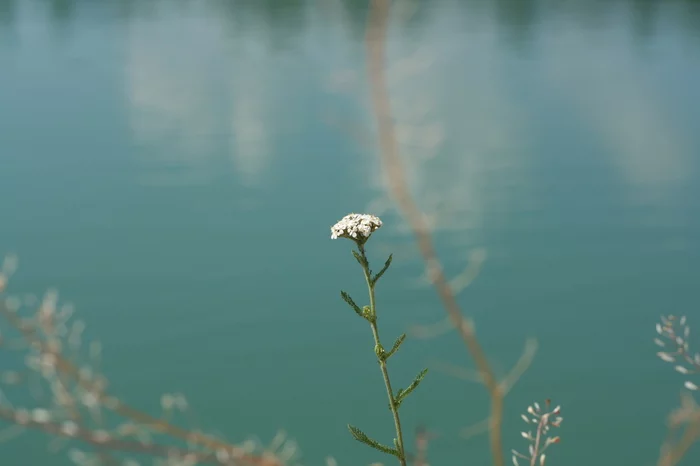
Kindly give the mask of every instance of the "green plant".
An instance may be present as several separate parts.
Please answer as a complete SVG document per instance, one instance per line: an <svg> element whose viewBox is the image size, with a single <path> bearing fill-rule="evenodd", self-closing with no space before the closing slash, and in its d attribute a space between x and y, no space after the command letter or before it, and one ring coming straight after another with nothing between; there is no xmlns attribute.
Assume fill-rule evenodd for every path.
<svg viewBox="0 0 700 466"><path fill-rule="evenodd" d="M358 315L369 323L374 341L374 350L383 378L396 431L393 447L382 444L372 438L356 427L348 425L349 430L355 439L375 449L397 457L401 466L406 466L406 456L401 423L399 413L399 408L408 395L416 389L427 373L427 369L422 370L407 388L394 392L391 383L387 367L387 362L398 350L405 340L406 334L400 335L389 350L385 350L381 342L377 322L377 315L375 293L375 288L378 281L388 269L392 261L391 254L379 272L373 274L366 254L365 245L372 233L382 226L381 220L374 215L352 213L344 217L331 228L331 239L344 238L352 240L358 249L351 251L362 269L368 290L369 298L369 304L360 308L346 291L341 291L341 297Z"/></svg>

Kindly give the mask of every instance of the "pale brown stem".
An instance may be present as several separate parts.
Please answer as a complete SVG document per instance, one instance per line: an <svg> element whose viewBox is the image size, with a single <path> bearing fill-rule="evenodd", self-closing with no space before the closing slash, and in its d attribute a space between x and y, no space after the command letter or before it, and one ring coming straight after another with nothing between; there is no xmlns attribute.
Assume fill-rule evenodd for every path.
<svg viewBox="0 0 700 466"><path fill-rule="evenodd" d="M494 466L503 466L503 458L501 434L500 430L503 410L503 393L477 338L472 324L463 317L434 249L431 236L422 214L411 197L402 167L398 146L392 122L392 115L385 74L385 41L387 33L390 7L390 0L371 0L370 11L366 36L367 54L367 65L371 87L371 97L379 136L380 154L388 188L411 227L426 265L428 273L454 327L458 330L476 365L491 399L491 413L489 425L491 454L493 458Z"/></svg>
<svg viewBox="0 0 700 466"><path fill-rule="evenodd" d="M530 462L530 466L536 466L537 459L539 455L540 443L543 429L547 422L547 413L540 418L537 429L536 436L533 453L532 453Z"/></svg>
<svg viewBox="0 0 700 466"><path fill-rule="evenodd" d="M427 452L429 441L428 437L429 435L427 431L424 428L420 427L416 430L416 437L415 441L416 445L416 454L414 464L414 466L427 466Z"/></svg>
<svg viewBox="0 0 700 466"><path fill-rule="evenodd" d="M694 443L700 440L700 411L695 414L695 419L691 421L685 430L680 440L674 444L667 442L661 456L658 461L657 466L674 466L678 464Z"/></svg>
<svg viewBox="0 0 700 466"><path fill-rule="evenodd" d="M140 453L161 457L166 457L170 455L176 455L180 457L184 457L188 455L193 455L200 464L223 464L216 458L215 454L203 452L194 452L182 448L149 444L145 444L141 442L129 441L115 438L104 440L95 440L93 431L82 428L78 428L68 436L62 429L60 423L54 422L39 422L28 420L30 421L23 421L20 425L26 428L42 431L58 437L78 440L96 447L100 449L105 449L125 452ZM11 409L0 407L0 418L10 422L16 422L16 413Z"/></svg>

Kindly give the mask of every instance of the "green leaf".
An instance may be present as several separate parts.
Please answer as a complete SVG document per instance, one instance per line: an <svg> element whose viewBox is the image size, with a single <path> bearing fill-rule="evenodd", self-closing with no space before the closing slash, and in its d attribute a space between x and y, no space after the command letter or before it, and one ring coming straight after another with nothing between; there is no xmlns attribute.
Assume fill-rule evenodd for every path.
<svg viewBox="0 0 700 466"><path fill-rule="evenodd" d="M393 258L393 254L390 254L383 267L372 279L372 283L375 284L381 277L386 271L389 267L391 263Z"/></svg>
<svg viewBox="0 0 700 466"><path fill-rule="evenodd" d="M392 347L384 356L384 360L386 360L394 354L399 348L406 338L406 334L402 334L397 338Z"/></svg>
<svg viewBox="0 0 700 466"><path fill-rule="evenodd" d="M395 456L400 457L399 449L392 448L388 446L380 444L380 443L370 438L363 432L359 429L353 426L348 424L348 428L353 437L358 441L367 445L375 449Z"/></svg>
<svg viewBox="0 0 700 466"><path fill-rule="evenodd" d="M416 389L423 379L427 373L429 369L423 369L417 376L414 380L405 390L401 389L397 392L396 398L395 400L397 408L408 395Z"/></svg>
<svg viewBox="0 0 700 466"><path fill-rule="evenodd" d="M367 266L367 261L365 257L356 251L354 250L352 250L353 255L358 262L363 268Z"/></svg>
<svg viewBox="0 0 700 466"><path fill-rule="evenodd" d="M359 307L350 296L347 292L343 291L341 291L341 296L344 301L350 305L353 309L359 316L364 317L362 311Z"/></svg>

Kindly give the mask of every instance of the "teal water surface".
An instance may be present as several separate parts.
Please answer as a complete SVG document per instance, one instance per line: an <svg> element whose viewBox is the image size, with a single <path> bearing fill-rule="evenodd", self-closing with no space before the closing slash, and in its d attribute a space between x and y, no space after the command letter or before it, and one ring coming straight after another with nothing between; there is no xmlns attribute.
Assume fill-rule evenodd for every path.
<svg viewBox="0 0 700 466"><path fill-rule="evenodd" d="M87 334L104 344L103 369L115 394L156 415L162 392L185 392L196 416L188 425L222 433L236 442L253 435L267 442L282 428L299 443L305 465L323 465L330 454L343 466L385 460L348 436L349 422L390 443L392 427L368 329L339 298L341 288L363 297L364 283L347 241L331 241L329 226L349 211L372 211L386 222L368 246L377 263L394 251L394 264L377 290L383 338L390 339L415 325L439 322L445 313L425 278L412 235L383 186L366 75L364 37L367 3L337 0L252 1L0 0L0 254L17 253L21 263L9 289L18 296L57 287L87 324ZM475 251L487 252L479 278L458 295L498 373L504 375L518 358L528 337L537 337L540 349L533 364L506 399L504 447L524 449L519 415L530 402L550 397L564 408L563 441L549 454L549 465L653 465L665 434L665 415L678 404L683 377L655 358L654 326L660 314L687 314L691 327L700 328L700 5L694 1L561 2L541 0L456 1L396 2L388 40L388 79L402 159L413 195L430 220L440 256L450 277L460 274ZM460 432L489 414L484 388L436 370L446 364L474 367L458 337L452 333L433 339L410 338L389 368L401 386L424 365L435 368L403 410L408 432L423 423L437 434L428 451L432 465L490 464L485 435L462 439ZM1 466L66 465L66 453L50 453L46 438L24 436L0 444ZM697 446L683 465L700 464ZM10 356L2 353L0 364L11 366Z"/></svg>

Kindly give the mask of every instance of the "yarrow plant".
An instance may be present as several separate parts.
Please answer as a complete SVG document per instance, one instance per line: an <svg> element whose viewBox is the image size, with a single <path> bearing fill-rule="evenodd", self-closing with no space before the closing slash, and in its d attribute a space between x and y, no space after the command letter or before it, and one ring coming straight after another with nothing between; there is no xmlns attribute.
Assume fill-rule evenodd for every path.
<svg viewBox="0 0 700 466"><path fill-rule="evenodd" d="M363 244L368 240L372 233L382 226L382 222L377 216L366 214L358 214L352 213L347 215L331 227L331 239L347 238Z"/></svg>
<svg viewBox="0 0 700 466"><path fill-rule="evenodd" d="M560 442L560 436L548 436L551 427L558 428L563 419L560 415L562 409L558 406L550 411L551 401L547 399L543 410L537 402L527 408L527 412L520 417L528 424L533 424L537 427L534 436L532 430L524 431L521 434L530 444L528 448L528 454L526 455L512 449L512 461L515 466L519 466L519 459L525 459L530 466L545 466L546 458L545 451L552 445Z"/></svg>
<svg viewBox="0 0 700 466"><path fill-rule="evenodd" d="M406 334L399 335L390 350L386 351L380 340L377 322L377 315L375 293L375 287L378 281L389 267L392 261L392 255L389 256L381 270L374 275L370 267L365 248L366 243L374 232L382 226L382 221L375 215L350 213L331 227L331 239L345 238L352 239L358 249L351 251L362 269L368 289L369 299L369 304L360 308L346 291L341 291L341 297L358 315L369 323L375 343L374 350L384 381L396 432L393 447L384 445L373 439L356 427L348 425L350 432L355 439L375 449L395 456L402 466L406 466L407 462L399 413L399 408L406 397L416 389L427 373L427 369L422 370L408 387L394 392L391 383L387 367L387 362L398 350L406 338Z"/></svg>

